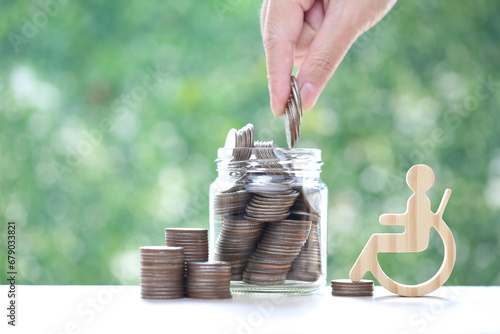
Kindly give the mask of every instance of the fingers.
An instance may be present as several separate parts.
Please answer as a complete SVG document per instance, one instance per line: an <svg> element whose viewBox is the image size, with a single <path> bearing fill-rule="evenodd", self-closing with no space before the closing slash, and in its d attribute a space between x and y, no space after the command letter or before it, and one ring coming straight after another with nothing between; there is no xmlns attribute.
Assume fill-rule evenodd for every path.
<svg viewBox="0 0 500 334"><path fill-rule="evenodd" d="M343 17L350 17L342 12L342 8L337 8L334 10L326 10L324 21L313 41L312 41L306 56L301 65L297 78L301 92L303 107L305 110L312 109L324 87L333 74L357 36L354 30L350 28L350 23Z"/></svg>
<svg viewBox="0 0 500 334"><path fill-rule="evenodd" d="M304 23L302 31L298 40L296 44L294 56L295 59L294 66L300 65L301 61L298 61L304 59L308 51L308 48L315 36L317 32L308 24Z"/></svg>
<svg viewBox="0 0 500 334"><path fill-rule="evenodd" d="M263 40L266 53L266 57L271 103L271 107L274 115L278 117L283 114L284 106L287 101L290 94L290 78L293 68L293 64L295 47L302 29L304 11L297 1L289 0L268 0L268 6L265 16L265 21L263 25Z"/></svg>
<svg viewBox="0 0 500 334"><path fill-rule="evenodd" d="M262 8L261 21L261 29L265 48L271 101L271 107L275 116L281 116L290 93L290 77L294 64L300 66L297 78L302 98L303 108L307 110L313 107L321 92L358 36L367 30L382 18L393 6L396 0L360 0L356 1L346 0L264 0Z"/></svg>
<svg viewBox="0 0 500 334"><path fill-rule="evenodd" d="M312 109L324 87L335 71L357 37L377 23L395 4L396 0L374 0L360 1L339 0L326 3L327 8L321 23L321 27L311 43L302 62L297 78L301 92L304 110Z"/></svg>
<svg viewBox="0 0 500 334"><path fill-rule="evenodd" d="M305 13L304 18L304 22L300 36L296 45L294 66L300 65L305 58L308 51L309 46L319 30L323 22L324 17L323 2L321 1L316 1L310 9Z"/></svg>
<svg viewBox="0 0 500 334"><path fill-rule="evenodd" d="M263 3L261 10L261 33L263 37L264 35L264 28L267 16L267 12L268 8L269 0L264 0Z"/></svg>

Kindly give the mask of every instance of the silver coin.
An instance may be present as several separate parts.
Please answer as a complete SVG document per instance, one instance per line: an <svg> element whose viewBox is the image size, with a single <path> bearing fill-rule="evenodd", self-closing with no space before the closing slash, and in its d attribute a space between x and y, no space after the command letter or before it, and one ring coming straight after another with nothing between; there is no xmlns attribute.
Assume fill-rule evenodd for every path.
<svg viewBox="0 0 500 334"><path fill-rule="evenodd" d="M296 76L292 76L292 82L291 84L292 88L292 92L294 99L296 101L301 117L302 115L302 111L303 107L302 106L302 102L300 93L297 81L295 77Z"/></svg>
<svg viewBox="0 0 500 334"><path fill-rule="evenodd" d="M309 187L302 187L301 191L303 198L304 201L306 205L310 211L318 215L321 211L321 202L322 204L321 194L317 189Z"/></svg>
<svg viewBox="0 0 500 334"><path fill-rule="evenodd" d="M287 144L289 148L293 148L294 143L292 140L292 121L291 119L292 117L289 110L287 106L286 105L283 117L284 121L284 125L287 143Z"/></svg>
<svg viewBox="0 0 500 334"><path fill-rule="evenodd" d="M233 128L231 129L230 129L227 135L224 147L227 148L236 148L237 138L237 130ZM233 156L234 159L236 153L234 149L232 154Z"/></svg>

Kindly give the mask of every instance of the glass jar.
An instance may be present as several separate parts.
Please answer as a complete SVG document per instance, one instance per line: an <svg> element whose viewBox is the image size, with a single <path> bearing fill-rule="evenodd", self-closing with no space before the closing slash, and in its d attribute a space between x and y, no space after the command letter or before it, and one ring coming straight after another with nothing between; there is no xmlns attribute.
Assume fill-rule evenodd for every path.
<svg viewBox="0 0 500 334"><path fill-rule="evenodd" d="M316 149L293 149L277 148L270 144L256 142L255 147L249 148L222 148L218 150L217 166L218 176L210 188L210 260L232 262L231 292L236 293L253 293L306 294L325 286L326 280L327 200L327 186L320 180L321 165L321 151Z"/></svg>

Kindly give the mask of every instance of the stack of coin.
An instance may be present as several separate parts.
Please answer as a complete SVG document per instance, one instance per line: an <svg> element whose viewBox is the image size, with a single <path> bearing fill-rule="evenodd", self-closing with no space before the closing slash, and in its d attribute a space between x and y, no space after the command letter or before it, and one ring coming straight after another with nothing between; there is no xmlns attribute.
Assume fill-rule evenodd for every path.
<svg viewBox="0 0 500 334"><path fill-rule="evenodd" d="M222 219L221 226L221 230L216 242L214 258L218 261L226 261L231 263L232 280L241 280L243 271L246 267L249 256L255 247L262 234L265 224L262 222L251 222L236 216L227 216Z"/></svg>
<svg viewBox="0 0 500 334"><path fill-rule="evenodd" d="M215 261L211 262L188 262L188 272L186 284L186 288L187 296L192 298L213 299L218 299L231 298L230 286L231 276L231 264L227 262Z"/></svg>
<svg viewBox="0 0 500 334"><path fill-rule="evenodd" d="M260 166L266 170L266 174L271 175L282 175L287 176L288 174L284 172L284 166L278 162L282 159L277 156L275 148L279 147L272 141L254 141L254 150L256 158L259 159Z"/></svg>
<svg viewBox="0 0 500 334"><path fill-rule="evenodd" d="M228 215L242 212L247 205L250 200L252 196L250 193L243 190L239 191L233 192L226 192L217 194L215 198L214 209L214 213L218 215Z"/></svg>
<svg viewBox="0 0 500 334"><path fill-rule="evenodd" d="M142 298L159 299L167 299L180 298L184 297L184 252L182 247L151 246L140 247L141 261L141 273L140 280L141 294Z"/></svg>
<svg viewBox="0 0 500 334"><path fill-rule="evenodd" d="M290 271L289 271L286 279L312 282L317 280L321 274L321 256L320 241L318 229L318 222L313 222L311 225L311 230L308 238L297 257L293 262Z"/></svg>
<svg viewBox="0 0 500 334"><path fill-rule="evenodd" d="M232 128L228 133L225 144L225 148L234 148L233 153L233 161L239 161L248 160L250 157L252 152L251 148L253 147L254 141L254 129L253 125L249 123L244 127L238 130Z"/></svg>
<svg viewBox="0 0 500 334"><path fill-rule="evenodd" d="M178 247L183 247L184 249L185 263L191 262L208 261L208 230L201 228L165 228L165 241L167 246Z"/></svg>
<svg viewBox="0 0 500 334"><path fill-rule="evenodd" d="M283 177L274 176L263 174L252 173L248 178L246 182L245 189L248 192L257 194L262 193L286 193L292 190L293 178L283 176Z"/></svg>
<svg viewBox="0 0 500 334"><path fill-rule="evenodd" d="M370 280L361 280L358 282L354 282L348 279L340 279L331 281L332 293L333 296L358 297L373 296L374 282Z"/></svg>
<svg viewBox="0 0 500 334"><path fill-rule="evenodd" d="M300 93L296 79L293 75L292 77L291 84L291 89L292 93L285 107L284 112L284 122L285 130L287 141L289 148L293 148L297 140L300 135L300 127L302 115L302 103Z"/></svg>
<svg viewBox="0 0 500 334"><path fill-rule="evenodd" d="M255 193L250 202L246 207L245 212L245 219L255 222L271 222L280 221L286 219L290 213L289 209L294 203L299 194L297 191L289 190L288 191L280 192Z"/></svg>
<svg viewBox="0 0 500 334"><path fill-rule="evenodd" d="M301 250L308 237L311 227L311 221L306 221L284 220L283 221L271 222L268 223L263 235L252 254L243 273L243 280L245 283L258 284L281 284L285 282L287 274L291 267L292 263Z"/></svg>

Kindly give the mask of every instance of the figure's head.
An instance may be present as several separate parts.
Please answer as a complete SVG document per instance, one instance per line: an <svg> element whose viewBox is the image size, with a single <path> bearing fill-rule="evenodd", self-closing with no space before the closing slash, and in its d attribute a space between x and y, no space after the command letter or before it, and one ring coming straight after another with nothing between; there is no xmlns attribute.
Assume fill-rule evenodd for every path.
<svg viewBox="0 0 500 334"><path fill-rule="evenodd" d="M434 174L431 168L426 165L421 164L419 165L415 165L408 171L406 179L408 184L411 189L415 192L418 187L419 192L425 192L431 188L434 182Z"/></svg>

